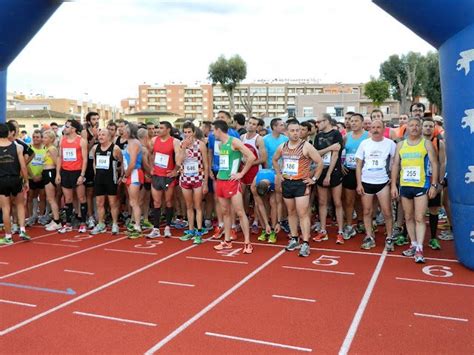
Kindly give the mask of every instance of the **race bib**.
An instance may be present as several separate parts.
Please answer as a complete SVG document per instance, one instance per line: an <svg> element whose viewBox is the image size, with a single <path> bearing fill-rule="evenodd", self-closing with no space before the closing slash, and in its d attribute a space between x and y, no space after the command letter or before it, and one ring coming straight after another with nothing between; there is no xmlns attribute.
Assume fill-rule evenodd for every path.
<svg viewBox="0 0 474 355"><path fill-rule="evenodd" d="M284 159L283 162L283 167L282 172L283 174L291 176L296 175L298 174L299 164L299 160L293 159Z"/></svg>
<svg viewBox="0 0 474 355"><path fill-rule="evenodd" d="M96 169L109 169L110 163L110 156L102 155L97 155L96 158Z"/></svg>
<svg viewBox="0 0 474 355"><path fill-rule="evenodd" d="M323 164L325 166L329 166L331 161L332 153L333 152L328 152L322 156Z"/></svg>
<svg viewBox="0 0 474 355"><path fill-rule="evenodd" d="M229 156L227 155L220 155L219 158L219 170L229 170Z"/></svg>
<svg viewBox="0 0 474 355"><path fill-rule="evenodd" d="M76 149L77 148L63 148L63 160L65 161L72 162L77 160Z"/></svg>
<svg viewBox="0 0 474 355"><path fill-rule="evenodd" d="M355 154L346 154L345 161L346 167L353 169L357 168L356 167L356 161Z"/></svg>
<svg viewBox="0 0 474 355"><path fill-rule="evenodd" d="M35 154L34 158L32 159L31 164L33 166L42 166L44 161L44 155L42 154Z"/></svg>
<svg viewBox="0 0 474 355"><path fill-rule="evenodd" d="M421 172L420 167L405 167L403 170L403 179L406 183L407 182L419 183L421 179Z"/></svg>
<svg viewBox="0 0 474 355"><path fill-rule="evenodd" d="M183 167L183 172L184 176L197 176L199 172L199 164L197 160L191 160L189 161L185 161Z"/></svg>
<svg viewBox="0 0 474 355"><path fill-rule="evenodd" d="M384 160L382 159L373 158L371 159L366 160L367 168L370 170L376 170L383 169L384 167Z"/></svg>
<svg viewBox="0 0 474 355"><path fill-rule="evenodd" d="M219 155L220 153L220 146L221 142L216 140L215 139L214 148L214 155Z"/></svg>
<svg viewBox="0 0 474 355"><path fill-rule="evenodd" d="M157 166L163 168L167 168L168 166L169 159L169 155L164 154L156 152L154 162L155 166Z"/></svg>

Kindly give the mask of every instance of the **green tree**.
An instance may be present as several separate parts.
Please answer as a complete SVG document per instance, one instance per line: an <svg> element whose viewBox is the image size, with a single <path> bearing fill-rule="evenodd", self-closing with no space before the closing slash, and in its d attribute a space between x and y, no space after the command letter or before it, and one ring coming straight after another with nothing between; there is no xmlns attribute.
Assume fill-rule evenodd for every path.
<svg viewBox="0 0 474 355"><path fill-rule="evenodd" d="M427 60L420 53L410 52L408 54L400 56L398 55L393 55L380 65L380 73L381 79L388 81L391 87L393 97L401 102L401 113L407 113L414 97L422 94L422 85L425 80L426 74L425 61Z"/></svg>
<svg viewBox="0 0 474 355"><path fill-rule="evenodd" d="M247 67L246 63L239 55L235 55L227 60L222 54L217 60L209 65L208 74L213 85L220 84L222 88L227 94L229 98L230 108L230 112L231 114L235 113L234 94L235 90L239 83L245 79L247 74Z"/></svg>
<svg viewBox="0 0 474 355"><path fill-rule="evenodd" d="M371 80L365 84L364 88L364 92L367 97L372 100L374 106L379 107L384 101L390 97L390 90L389 92L390 85L388 81L371 77Z"/></svg>
<svg viewBox="0 0 474 355"><path fill-rule="evenodd" d="M442 110L441 84L440 83L439 60L439 56L437 52L429 52L426 56L426 77L423 84L423 90L425 94L429 101L437 107L440 114Z"/></svg>

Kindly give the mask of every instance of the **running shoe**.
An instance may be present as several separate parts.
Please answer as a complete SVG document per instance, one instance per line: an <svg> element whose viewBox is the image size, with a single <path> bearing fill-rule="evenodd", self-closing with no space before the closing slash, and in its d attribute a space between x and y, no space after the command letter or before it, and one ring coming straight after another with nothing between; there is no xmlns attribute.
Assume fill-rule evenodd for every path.
<svg viewBox="0 0 474 355"><path fill-rule="evenodd" d="M93 229L95 227L96 223L96 222L93 216L90 216L87 220L86 225L87 223L87 228L89 229Z"/></svg>
<svg viewBox="0 0 474 355"><path fill-rule="evenodd" d="M348 240L357 234L357 233L353 226L352 225L348 225L344 227L343 234L343 238L346 240Z"/></svg>
<svg viewBox="0 0 474 355"><path fill-rule="evenodd" d="M308 257L310 254L310 248L309 243L305 242L301 245L298 256L303 257Z"/></svg>
<svg viewBox="0 0 474 355"><path fill-rule="evenodd" d="M0 238L0 245L10 245L14 243L12 239L10 238L9 238L3 237L5 238Z"/></svg>
<svg viewBox="0 0 474 355"><path fill-rule="evenodd" d="M365 234L366 230L363 222L362 221L358 221L356 227L356 232L359 234Z"/></svg>
<svg viewBox="0 0 474 355"><path fill-rule="evenodd" d="M25 232L27 231L21 231L21 229L19 235L22 240L26 241L30 241L31 239L31 237Z"/></svg>
<svg viewBox="0 0 474 355"><path fill-rule="evenodd" d="M142 221L141 224L142 229L151 229L155 226L148 220L146 219Z"/></svg>
<svg viewBox="0 0 474 355"><path fill-rule="evenodd" d="M268 237L268 243L273 244L275 244L277 241L277 236L275 232L273 231L272 230Z"/></svg>
<svg viewBox="0 0 474 355"><path fill-rule="evenodd" d="M412 245L412 246L409 247L409 248L402 252L402 255L408 257L413 257L415 255L416 251L416 247Z"/></svg>
<svg viewBox="0 0 474 355"><path fill-rule="evenodd" d="M87 232L87 228L86 225L87 224L81 223L78 230L79 233L85 233Z"/></svg>
<svg viewBox="0 0 474 355"><path fill-rule="evenodd" d="M95 235L107 232L106 227L104 223L98 223L92 230L90 233L91 235Z"/></svg>
<svg viewBox="0 0 474 355"><path fill-rule="evenodd" d="M315 237L313 237L313 241L318 242L319 242L323 241L328 240L328 235L326 231L321 231L317 233Z"/></svg>
<svg viewBox="0 0 474 355"><path fill-rule="evenodd" d="M161 237L161 236L159 228L153 228L150 233L146 235L146 238L152 239Z"/></svg>
<svg viewBox="0 0 474 355"><path fill-rule="evenodd" d="M202 242L202 232L196 231L193 242L193 244L201 244Z"/></svg>
<svg viewBox="0 0 474 355"><path fill-rule="evenodd" d="M451 230L447 229L449 230L443 230L438 237L438 239L445 241L450 241L454 239L454 237Z"/></svg>
<svg viewBox="0 0 474 355"><path fill-rule="evenodd" d="M282 220L281 222L280 220L280 225L282 230L286 233L290 233L290 230L288 220Z"/></svg>
<svg viewBox="0 0 474 355"><path fill-rule="evenodd" d="M230 233L230 237L231 241L237 240L237 235L235 230L233 229L231 229Z"/></svg>
<svg viewBox="0 0 474 355"><path fill-rule="evenodd" d="M259 230L259 229L258 225L254 223L253 225L252 223L251 229L251 233L254 234L258 234Z"/></svg>
<svg viewBox="0 0 474 355"><path fill-rule="evenodd" d="M336 239L336 244L341 244L341 245L345 243L344 240L343 233L341 232L339 232Z"/></svg>
<svg viewBox="0 0 474 355"><path fill-rule="evenodd" d="M36 222L37 217L36 216L32 216L28 218L27 218L25 222L25 226L28 227L29 227L33 226Z"/></svg>
<svg viewBox="0 0 474 355"><path fill-rule="evenodd" d="M321 223L318 221L317 221L311 226L311 230L314 231L319 231L321 228Z"/></svg>
<svg viewBox="0 0 474 355"><path fill-rule="evenodd" d="M183 235L179 239L182 241L188 241L194 238L195 234L195 230L186 230Z"/></svg>
<svg viewBox="0 0 474 355"><path fill-rule="evenodd" d="M49 215L43 215L38 218L38 223L44 226L51 222L52 220Z"/></svg>
<svg viewBox="0 0 474 355"><path fill-rule="evenodd" d="M403 228L396 226L395 226L392 233L393 237L397 238L398 236L403 235Z"/></svg>
<svg viewBox="0 0 474 355"><path fill-rule="evenodd" d="M209 230L210 229L212 229L212 221L210 220L205 220L204 223L204 227Z"/></svg>
<svg viewBox="0 0 474 355"><path fill-rule="evenodd" d="M67 223L58 230L58 233L65 234L63 233L71 232L73 229L72 225L69 223Z"/></svg>
<svg viewBox="0 0 474 355"><path fill-rule="evenodd" d="M134 222L133 222L130 220L125 223L128 233L129 232L131 232L135 230L135 226Z"/></svg>
<svg viewBox="0 0 474 355"><path fill-rule="evenodd" d="M213 234L213 238L216 239L220 239L222 236L224 232L223 227L216 226L214 229Z"/></svg>
<svg viewBox="0 0 474 355"><path fill-rule="evenodd" d="M188 222L183 219L175 219L175 221L171 223L171 226L178 229L183 229L188 227Z"/></svg>
<svg viewBox="0 0 474 355"><path fill-rule="evenodd" d="M299 238L295 237L292 237L289 242L285 249L285 250L289 251L293 251L299 248L300 247L299 242Z"/></svg>
<svg viewBox="0 0 474 355"><path fill-rule="evenodd" d="M142 232L141 230L137 230L135 229L134 231L128 232L128 239L137 239L141 237L142 236Z"/></svg>
<svg viewBox="0 0 474 355"><path fill-rule="evenodd" d="M214 249L217 250L232 249L232 243L230 240L229 242L225 241L221 241L219 244L214 246Z"/></svg>
<svg viewBox="0 0 474 355"><path fill-rule="evenodd" d="M18 225L16 224L12 224L11 230L11 234L18 234L20 230Z"/></svg>
<svg viewBox="0 0 474 355"><path fill-rule="evenodd" d="M248 243L246 243L245 245L244 243L243 254L252 254L253 250L253 248L252 244Z"/></svg>
<svg viewBox="0 0 474 355"><path fill-rule="evenodd" d="M397 246L401 246L406 245L410 243L407 237L403 235L399 235L396 240L395 243Z"/></svg>
<svg viewBox="0 0 474 355"><path fill-rule="evenodd" d="M60 223L56 223L53 219L47 226L46 224L45 230L48 231L56 231L62 228L62 225Z"/></svg>
<svg viewBox="0 0 474 355"><path fill-rule="evenodd" d="M375 240L374 238L370 236L366 236L363 241L361 245L361 249L370 250L370 249L375 247L376 245Z"/></svg>
<svg viewBox="0 0 474 355"><path fill-rule="evenodd" d="M166 226L164 230L164 237L166 238L170 238L172 236L170 226Z"/></svg>
<svg viewBox="0 0 474 355"><path fill-rule="evenodd" d="M394 250L394 239L393 241L394 236L390 236L392 237L387 237L385 241L385 247L388 253L389 252L393 252Z"/></svg>
<svg viewBox="0 0 474 355"><path fill-rule="evenodd" d="M433 250L441 250L441 247L439 242L438 239L434 238L429 240L429 245Z"/></svg>
<svg viewBox="0 0 474 355"><path fill-rule="evenodd" d="M262 233L260 235L257 239L259 241L266 241L267 239L267 235L265 230L262 230Z"/></svg>
<svg viewBox="0 0 474 355"><path fill-rule="evenodd" d="M112 235L117 235L119 232L119 228L118 224L112 224L112 226L111 231Z"/></svg>
<svg viewBox="0 0 474 355"><path fill-rule="evenodd" d="M414 259L416 263L425 263L425 258L424 260L423 252L420 250L416 250L415 254L414 255Z"/></svg>

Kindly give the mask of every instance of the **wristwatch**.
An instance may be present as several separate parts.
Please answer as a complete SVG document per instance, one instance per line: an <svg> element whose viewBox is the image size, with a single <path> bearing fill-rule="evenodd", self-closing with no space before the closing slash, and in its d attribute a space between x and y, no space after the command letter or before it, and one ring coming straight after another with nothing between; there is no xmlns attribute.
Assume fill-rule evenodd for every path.
<svg viewBox="0 0 474 355"><path fill-rule="evenodd" d="M313 175L312 180L316 183L318 179L316 178L318 177L314 176Z"/></svg>
<svg viewBox="0 0 474 355"><path fill-rule="evenodd" d="M432 184L430 185L436 189L440 188L438 187L440 186L436 183L434 184Z"/></svg>

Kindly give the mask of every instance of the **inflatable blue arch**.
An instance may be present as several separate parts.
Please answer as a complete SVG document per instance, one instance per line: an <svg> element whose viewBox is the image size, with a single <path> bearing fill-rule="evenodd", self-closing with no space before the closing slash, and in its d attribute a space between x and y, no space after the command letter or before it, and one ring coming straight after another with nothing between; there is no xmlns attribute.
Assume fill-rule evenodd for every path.
<svg viewBox="0 0 474 355"><path fill-rule="evenodd" d="M452 208L456 251L460 262L470 269L474 269L474 0L373 0L376 4L439 50L441 79L443 99L443 109L446 125L447 155L449 163L449 196ZM4 122L6 115L6 91L7 69L9 65L63 2L58 0L2 0L0 7L0 122Z"/></svg>

